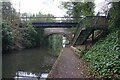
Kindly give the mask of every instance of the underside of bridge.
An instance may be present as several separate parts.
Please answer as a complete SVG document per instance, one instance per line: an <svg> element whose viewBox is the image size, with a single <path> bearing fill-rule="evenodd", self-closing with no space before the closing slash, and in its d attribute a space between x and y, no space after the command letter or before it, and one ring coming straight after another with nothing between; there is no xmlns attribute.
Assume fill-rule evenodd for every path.
<svg viewBox="0 0 120 80"><path fill-rule="evenodd" d="M75 22L32 22L32 25L36 27L43 28L68 28L77 27L75 26L79 23Z"/></svg>
<svg viewBox="0 0 120 80"><path fill-rule="evenodd" d="M67 32L65 28L46 28L44 32L46 38L47 37L51 35L57 34L60 35L64 35L62 36L66 37L67 40L71 41L72 39L72 33L68 31Z"/></svg>

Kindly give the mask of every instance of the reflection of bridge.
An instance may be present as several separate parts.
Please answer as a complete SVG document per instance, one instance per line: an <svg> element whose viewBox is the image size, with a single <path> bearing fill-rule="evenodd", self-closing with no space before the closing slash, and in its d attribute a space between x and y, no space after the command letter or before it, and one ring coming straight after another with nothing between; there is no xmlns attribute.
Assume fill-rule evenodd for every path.
<svg viewBox="0 0 120 80"><path fill-rule="evenodd" d="M71 28L71 27L76 27L76 33L74 35L73 39L71 40L71 43L72 45L76 45L76 44L84 44L85 41L86 41L92 33L92 39L94 38L94 32L95 30L103 30L103 31L106 31L108 26L108 21L107 21L107 18L105 16L87 16L83 18L78 18L78 19L81 19L80 21L77 22L75 21L74 21L74 17L73 18L69 18L69 17L66 18L66 17L63 17L61 18L61 17L58 17L58 18L60 18L60 20L56 20L57 17L49 17L49 18L48 17L43 17L42 21L41 19L39 20L39 19L31 19L31 18L25 20L31 20L32 21L32 24L34 27L38 27L38 28L56 28L56 29L49 29L48 30L46 29L45 33L46 35L51 35L51 34L61 34L66 37L70 40L72 38L72 33L70 32L65 31L65 29L60 29L60 28ZM44 21L44 20L48 20L48 21ZM45 18L48 18L48 19L45 19ZM51 18L53 18L52 20ZM51 19L51 21L49 19ZM38 22L39 21L39 22Z"/></svg>

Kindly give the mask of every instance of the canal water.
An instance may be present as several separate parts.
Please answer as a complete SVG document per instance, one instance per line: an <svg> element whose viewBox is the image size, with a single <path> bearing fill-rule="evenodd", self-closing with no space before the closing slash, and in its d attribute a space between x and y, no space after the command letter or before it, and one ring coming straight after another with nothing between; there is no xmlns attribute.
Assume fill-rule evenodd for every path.
<svg viewBox="0 0 120 80"><path fill-rule="evenodd" d="M49 72L51 69L53 65L57 58L58 57L53 56L50 54L49 53L51 52L44 48L33 48L35 49L30 49L18 51L14 51L14 52L2 55L2 76L5 78L13 78L17 75L22 75L22 76L30 74L28 75L31 76L29 75L33 76L37 76L43 73L43 75L47 76L45 74L49 73Z"/></svg>

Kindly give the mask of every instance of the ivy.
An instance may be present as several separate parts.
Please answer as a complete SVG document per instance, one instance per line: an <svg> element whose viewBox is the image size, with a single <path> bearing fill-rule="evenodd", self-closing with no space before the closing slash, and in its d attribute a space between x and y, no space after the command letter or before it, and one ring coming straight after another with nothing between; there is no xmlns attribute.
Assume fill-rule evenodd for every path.
<svg viewBox="0 0 120 80"><path fill-rule="evenodd" d="M105 78L119 78L120 74L120 60L119 62L120 58L119 60L120 56L120 45L118 43L118 39L117 41L118 34L117 36L118 31L120 31L120 30L116 30L117 31L112 31L107 37L107 38L99 40L84 56L84 57L86 60L87 61L90 63L90 67L93 72L98 74L97 76Z"/></svg>

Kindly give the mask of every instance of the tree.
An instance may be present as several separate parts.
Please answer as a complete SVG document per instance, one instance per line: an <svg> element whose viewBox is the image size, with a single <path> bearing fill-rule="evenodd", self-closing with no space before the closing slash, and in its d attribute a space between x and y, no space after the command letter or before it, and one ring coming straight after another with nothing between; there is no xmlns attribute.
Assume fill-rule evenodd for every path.
<svg viewBox="0 0 120 80"><path fill-rule="evenodd" d="M11 21L11 18L12 8L11 4L12 6L11 2L2 2L2 19L7 21Z"/></svg>
<svg viewBox="0 0 120 80"><path fill-rule="evenodd" d="M13 38L11 26L9 25L5 22L3 23L2 24L2 49L3 53L5 51L11 50L13 47Z"/></svg>
<svg viewBox="0 0 120 80"><path fill-rule="evenodd" d="M113 2L112 5L112 7L110 11L111 15L110 13L111 16L111 19L112 23L115 27L120 28L120 2Z"/></svg>
<svg viewBox="0 0 120 80"><path fill-rule="evenodd" d="M90 2L62 2L61 6L67 10L66 13L67 13L69 17L79 17L88 16L92 16L94 12L94 3ZM77 20L78 20L78 18L74 19Z"/></svg>

